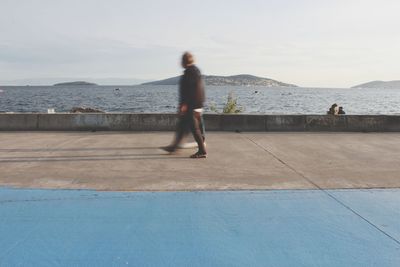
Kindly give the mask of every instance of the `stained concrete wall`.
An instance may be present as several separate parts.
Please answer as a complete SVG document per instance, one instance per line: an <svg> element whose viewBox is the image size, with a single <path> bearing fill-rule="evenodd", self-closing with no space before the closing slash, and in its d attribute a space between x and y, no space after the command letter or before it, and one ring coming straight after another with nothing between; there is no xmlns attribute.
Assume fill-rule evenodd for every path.
<svg viewBox="0 0 400 267"><path fill-rule="evenodd" d="M366 132L400 132L400 116L390 115L350 115L342 116L320 115L273 115L239 114L232 115L220 114L205 114L204 117L207 130L216 131L343 131ZM20 113L18 114L0 114L0 131L36 130L41 131L88 131L92 130L103 131L169 131L175 129L177 118L175 114L155 114L103 113L81 114L69 114L65 113L53 114Z"/></svg>

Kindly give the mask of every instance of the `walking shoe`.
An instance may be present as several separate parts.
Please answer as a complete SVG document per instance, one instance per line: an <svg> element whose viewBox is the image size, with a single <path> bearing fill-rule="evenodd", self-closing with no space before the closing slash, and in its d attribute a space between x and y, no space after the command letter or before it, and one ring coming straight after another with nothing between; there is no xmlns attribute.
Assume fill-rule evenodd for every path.
<svg viewBox="0 0 400 267"><path fill-rule="evenodd" d="M167 152L172 153L176 151L176 148L172 146L164 146L166 147L161 147L161 149Z"/></svg>
<svg viewBox="0 0 400 267"><path fill-rule="evenodd" d="M193 159L202 158L207 158L207 153L203 153L197 152L196 153L190 156L190 158L195 158Z"/></svg>

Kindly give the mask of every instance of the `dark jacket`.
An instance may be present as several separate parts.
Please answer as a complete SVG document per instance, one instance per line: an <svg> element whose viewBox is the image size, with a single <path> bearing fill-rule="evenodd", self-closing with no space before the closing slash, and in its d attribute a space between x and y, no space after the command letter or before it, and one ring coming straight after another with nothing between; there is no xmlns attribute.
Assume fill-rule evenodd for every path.
<svg viewBox="0 0 400 267"><path fill-rule="evenodd" d="M192 65L185 69L184 73L180 80L180 86L179 90L180 96L180 105L184 104L188 105L188 109L194 110L192 109L202 108L204 104L205 98L204 85L201 74L200 70L196 66Z"/></svg>

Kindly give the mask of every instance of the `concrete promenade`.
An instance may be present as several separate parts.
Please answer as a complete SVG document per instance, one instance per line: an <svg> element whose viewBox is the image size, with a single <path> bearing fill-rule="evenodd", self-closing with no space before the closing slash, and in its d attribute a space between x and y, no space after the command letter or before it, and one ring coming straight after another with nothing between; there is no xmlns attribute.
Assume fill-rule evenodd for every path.
<svg viewBox="0 0 400 267"><path fill-rule="evenodd" d="M215 132L207 133L208 159L193 159L187 158L195 149L182 150L178 155L168 155L157 147L170 143L173 132L0 132L0 266L253 266L400 267L400 133L227 133Z"/></svg>
<svg viewBox="0 0 400 267"><path fill-rule="evenodd" d="M169 143L173 136L173 132L146 132L142 133L122 132L0 132L0 185L5 186L32 188L86 189L132 191L229 190L298 189L311 189L326 188L330 189L361 188L400 188L400 133L394 133L207 133L207 141L210 157L202 161L187 158L195 149L184 150L175 156L168 155L158 148Z"/></svg>

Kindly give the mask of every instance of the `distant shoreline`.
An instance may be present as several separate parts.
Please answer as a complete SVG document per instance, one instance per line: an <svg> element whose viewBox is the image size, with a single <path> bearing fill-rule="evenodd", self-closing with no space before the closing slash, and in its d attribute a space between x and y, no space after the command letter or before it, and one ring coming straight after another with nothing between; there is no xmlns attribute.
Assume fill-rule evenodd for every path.
<svg viewBox="0 0 400 267"><path fill-rule="evenodd" d="M224 88L228 87L233 88L265 89L271 88L276 89L296 88L301 89L313 89L320 90L318 89L330 90L334 90L338 89L343 90L348 90L352 89L361 90L369 89L380 90L385 89L396 90L400 90L400 88L390 88L368 87L318 87L296 86L272 86L250 85L213 85L205 84L206 88ZM33 85L4 85L0 84L0 89L16 87L21 88L25 87L29 88L29 87L33 88L44 87L55 87L53 88L61 87L65 87L78 88L81 86L84 88L99 87L119 88L130 87L152 87L150 86L158 87L167 86L177 88L178 85L162 85L134 84L136 85L125 84L103 85L104 84L83 85L57 85L53 84Z"/></svg>
<svg viewBox="0 0 400 267"><path fill-rule="evenodd" d="M251 86L256 87L254 86L273 87L298 87L297 85L286 83L281 82L276 80L245 74L239 74L241 75L226 76L204 75L203 76L204 81L205 85L210 86ZM141 84L145 86L150 85L152 86L157 85L178 85L180 81L181 76L177 76L175 77L169 78L162 80L154 81Z"/></svg>
<svg viewBox="0 0 400 267"><path fill-rule="evenodd" d="M67 82L57 83L52 86L98 86L98 84L82 81L77 81L73 82Z"/></svg>

